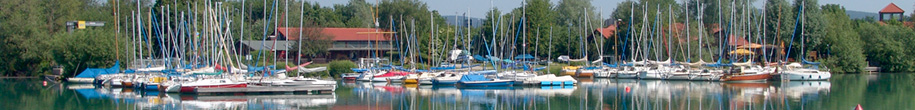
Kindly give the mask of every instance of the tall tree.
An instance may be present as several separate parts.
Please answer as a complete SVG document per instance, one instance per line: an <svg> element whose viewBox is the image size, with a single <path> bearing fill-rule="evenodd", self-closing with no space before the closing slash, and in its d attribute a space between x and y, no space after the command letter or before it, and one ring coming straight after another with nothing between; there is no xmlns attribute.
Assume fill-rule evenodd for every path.
<svg viewBox="0 0 915 110"><path fill-rule="evenodd" d="M827 48L822 49L828 56L824 62L826 66L831 67L832 72L839 73L858 73L863 72L866 63L864 54L862 48L864 46L862 41L857 32L853 28L851 21L846 13L844 8L836 4L829 4L822 6L824 19L829 23L826 28L827 31L822 41L827 45Z"/></svg>

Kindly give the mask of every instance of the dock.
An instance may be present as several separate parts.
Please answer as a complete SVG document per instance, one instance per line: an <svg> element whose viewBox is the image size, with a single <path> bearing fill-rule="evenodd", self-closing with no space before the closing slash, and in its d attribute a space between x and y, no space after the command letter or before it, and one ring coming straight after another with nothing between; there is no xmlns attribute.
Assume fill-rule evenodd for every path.
<svg viewBox="0 0 915 110"><path fill-rule="evenodd" d="M199 88L195 89L197 94L223 94L244 93L297 93L318 94L322 94L331 93L335 90L336 86L268 86L264 87L256 87L234 88Z"/></svg>

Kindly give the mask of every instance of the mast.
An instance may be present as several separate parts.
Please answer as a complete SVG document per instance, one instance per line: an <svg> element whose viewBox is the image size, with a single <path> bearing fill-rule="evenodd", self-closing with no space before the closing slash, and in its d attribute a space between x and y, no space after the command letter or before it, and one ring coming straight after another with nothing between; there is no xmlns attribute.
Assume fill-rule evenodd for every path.
<svg viewBox="0 0 915 110"><path fill-rule="evenodd" d="M115 4L116 7L112 7L115 8L111 11L114 11L113 14L114 15L116 32L115 37L116 56L116 60L120 60L120 54L119 47L121 47L117 45L119 45L120 26L120 24L121 26L119 17L120 18L119 14L120 10L120 5L119 1L116 1L112 3ZM119 67L118 67L116 68L121 68Z"/></svg>
<svg viewBox="0 0 915 110"><path fill-rule="evenodd" d="M296 54L296 63L301 63L301 51L302 47L303 31L305 30L304 23L304 13L301 12L304 12L305 7L304 3L306 2L301 2L300 8L301 7L300 17L299 32L298 43L296 44L298 49L297 53ZM243 29L242 31L244 31ZM301 76L300 74L299 76Z"/></svg>
<svg viewBox="0 0 915 110"><path fill-rule="evenodd" d="M244 26L246 25L245 22L246 17L245 16L247 12L245 11L246 1L241 1L242 3L241 19L240 22L240 37L239 41L242 42L244 42L245 38L245 30ZM242 47L242 43L239 43L238 47ZM246 54L246 61L246 63L248 59ZM239 59L239 63L241 62ZM250 55L249 53L248 55ZM301 37L300 38L301 40Z"/></svg>
<svg viewBox="0 0 915 110"><path fill-rule="evenodd" d="M628 36L630 47L629 45L630 56L629 56L632 62L635 62L635 50L634 52L635 47L631 45L635 44L630 42L634 42L630 40L634 39L634 35L633 35L630 33L634 30L632 24L633 24L632 21L634 21L634 3L631 3L630 6L630 17L629 22L630 20L629 27L629 32Z"/></svg>
<svg viewBox="0 0 915 110"><path fill-rule="evenodd" d="M672 15L672 10L670 5L669 4L668 17L669 20L668 25L668 32L667 37L668 41L667 46L667 55L668 59L666 60L671 60L672 58L671 46L672 44L672 39L671 37L673 36L672 29L674 23L672 21L673 16ZM672 60L671 62L673 62Z"/></svg>
<svg viewBox="0 0 915 110"><path fill-rule="evenodd" d="M552 48L553 44L552 46L553 33L552 32L553 28L551 25L550 29L549 42L550 45L549 46L548 58L547 58L549 62L552 62L551 58L552 58L551 56L552 52ZM547 69L548 73L550 71L549 67L547 67L548 71ZM551 63L548 63L547 66L550 66Z"/></svg>
<svg viewBox="0 0 915 110"><path fill-rule="evenodd" d="M688 4L688 1L685 1L687 2L683 4L687 4L685 7L686 10L684 14L685 14L686 20L685 19L686 25L686 33L687 41L686 45L687 49L686 54L687 55L686 60L687 63L691 63L691 49L689 41L691 40L690 32L690 28L689 21L692 19L689 19L690 14ZM697 3L697 8L699 7Z"/></svg>

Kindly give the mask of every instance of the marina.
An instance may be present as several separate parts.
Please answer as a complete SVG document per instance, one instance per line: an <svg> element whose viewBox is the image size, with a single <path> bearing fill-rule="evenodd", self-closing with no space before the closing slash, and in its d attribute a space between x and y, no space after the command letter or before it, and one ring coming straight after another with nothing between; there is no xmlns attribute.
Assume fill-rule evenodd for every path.
<svg viewBox="0 0 915 110"><path fill-rule="evenodd" d="M153 91L145 91L129 88L111 88L71 83L42 85L42 79L0 79L0 83L10 88L0 89L1 100L16 100L2 102L0 108L15 109L82 109L99 108L122 109L431 109L454 110L479 109L850 109L859 104L869 109L903 109L915 107L904 100L914 98L907 94L911 85L896 85L892 83L905 83L913 81L907 79L915 78L913 74L879 74L877 75L835 75L831 80L825 81L758 82L742 83L695 81L642 80L626 79L608 79L604 78L584 79L576 86L545 86L481 87L467 88L448 86L354 82L340 81L332 93L310 94L214 94L210 95L194 94L165 93ZM30 103L25 106L10 106L18 103ZM67 106L54 106L65 102Z"/></svg>
<svg viewBox="0 0 915 110"><path fill-rule="evenodd" d="M281 0L245 1L118 1L93 4L88 1L74 1L83 4L68 6L79 12L63 11L48 7L67 3L52 1L35 10L52 13L30 18L20 6L10 8L0 7L1 11L14 10L15 15L0 14L0 21L40 19L51 24L29 22L21 25L4 21L0 24L15 31L0 30L0 41L13 46L0 46L0 56L11 56L0 60L12 64L0 67L0 75L13 77L0 79L0 109L233 109L432 110L576 110L667 110L838 109L915 109L908 91L915 91L914 56L907 47L915 47L915 39L892 38L915 36L915 18L907 21L904 10L892 2L879 12L879 20L872 17L851 19L842 5L822 4L815 0L780 1L705 0L619 1L606 13L604 0L592 5L591 0L539 0L499 1L521 4L511 9L498 9L505 4L490 0L489 7L480 8L477 2L465 11L430 6L426 3L443 3L451 1L389 0L349 0L346 4L320 5L334 1ZM3 3L37 4L16 0ZM57 25L67 25L63 29L49 28Z"/></svg>

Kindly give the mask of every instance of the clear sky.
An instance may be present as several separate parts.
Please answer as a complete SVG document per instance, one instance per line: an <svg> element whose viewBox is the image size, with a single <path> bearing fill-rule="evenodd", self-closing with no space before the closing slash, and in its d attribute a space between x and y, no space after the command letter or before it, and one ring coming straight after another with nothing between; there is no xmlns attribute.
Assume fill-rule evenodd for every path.
<svg viewBox="0 0 915 110"><path fill-rule="evenodd" d="M484 18L486 12L493 6L503 11L503 13L508 12L504 10L508 10L513 9L521 6L521 0L420 0L426 2L431 10L437 10L444 15L460 15L464 13L468 13L468 16L479 18ZM843 6L848 10L868 12L876 13L890 3L894 3L905 11L907 16L915 10L915 0L819 0L820 4L839 4ZM596 9L600 9L604 18L608 18L611 12L614 10L618 3L627 0L592 0L592 4ZM307 1L317 2L323 6L331 6L334 4L345 4L350 0L309 0ZM765 0L758 0L753 4L757 7L762 7ZM555 6L561 0L551 0ZM378 0L365 0L373 4ZM794 0L787 0L791 3ZM684 0L677 0L682 2Z"/></svg>

